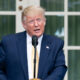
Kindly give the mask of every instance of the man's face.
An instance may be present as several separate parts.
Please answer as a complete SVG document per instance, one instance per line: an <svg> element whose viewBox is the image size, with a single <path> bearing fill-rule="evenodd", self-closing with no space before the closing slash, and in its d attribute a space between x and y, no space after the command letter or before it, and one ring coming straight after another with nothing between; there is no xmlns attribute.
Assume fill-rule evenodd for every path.
<svg viewBox="0 0 80 80"><path fill-rule="evenodd" d="M27 32L30 36L37 35L35 36L39 37L43 34L45 26L45 22L46 22L45 18L42 16L44 15L38 14L37 15L27 16L26 17L25 25L24 23L23 25Z"/></svg>

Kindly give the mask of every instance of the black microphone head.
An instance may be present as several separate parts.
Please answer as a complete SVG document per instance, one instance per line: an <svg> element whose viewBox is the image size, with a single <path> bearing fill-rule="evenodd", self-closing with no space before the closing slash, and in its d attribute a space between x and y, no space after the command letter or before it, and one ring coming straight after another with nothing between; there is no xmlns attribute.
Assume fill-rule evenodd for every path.
<svg viewBox="0 0 80 80"><path fill-rule="evenodd" d="M32 44L33 46L37 46L38 44L38 37L35 35L33 35L32 38Z"/></svg>

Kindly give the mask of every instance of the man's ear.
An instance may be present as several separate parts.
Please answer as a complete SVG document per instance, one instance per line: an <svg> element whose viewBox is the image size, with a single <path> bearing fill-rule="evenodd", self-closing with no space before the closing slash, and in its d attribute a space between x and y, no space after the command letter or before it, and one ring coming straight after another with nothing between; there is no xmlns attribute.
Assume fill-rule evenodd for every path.
<svg viewBox="0 0 80 80"><path fill-rule="evenodd" d="M23 26L27 25L26 24L25 21L22 21Z"/></svg>
<svg viewBox="0 0 80 80"><path fill-rule="evenodd" d="M45 20L44 25L46 25L46 21Z"/></svg>
<svg viewBox="0 0 80 80"><path fill-rule="evenodd" d="M46 20L45 18L44 25L45 27L46 24Z"/></svg>
<svg viewBox="0 0 80 80"><path fill-rule="evenodd" d="M26 26L26 17L24 15L22 22L23 26Z"/></svg>
<svg viewBox="0 0 80 80"><path fill-rule="evenodd" d="M22 21L22 23L25 30L26 28L26 21Z"/></svg>
<svg viewBox="0 0 80 80"><path fill-rule="evenodd" d="M46 17L44 21L44 27L46 24Z"/></svg>

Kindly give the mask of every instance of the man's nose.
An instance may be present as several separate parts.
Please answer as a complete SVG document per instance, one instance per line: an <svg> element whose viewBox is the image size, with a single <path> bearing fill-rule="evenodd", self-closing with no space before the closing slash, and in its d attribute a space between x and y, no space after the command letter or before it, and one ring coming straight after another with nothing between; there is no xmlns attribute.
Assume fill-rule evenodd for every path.
<svg viewBox="0 0 80 80"><path fill-rule="evenodd" d="M36 19L34 23L36 27L37 25L38 27L38 21Z"/></svg>

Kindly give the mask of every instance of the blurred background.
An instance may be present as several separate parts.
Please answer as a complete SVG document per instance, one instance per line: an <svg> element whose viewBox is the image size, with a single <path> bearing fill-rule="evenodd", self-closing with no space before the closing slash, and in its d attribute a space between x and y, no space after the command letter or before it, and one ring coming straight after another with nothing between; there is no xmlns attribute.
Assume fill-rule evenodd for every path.
<svg viewBox="0 0 80 80"><path fill-rule="evenodd" d="M22 28L21 17L21 13L25 7L29 6L30 5L39 5L43 7L46 11L45 15L47 20L45 31L45 33L52 35L58 36L59 37L64 40L65 45L64 46L64 50L66 61L66 65L68 66L68 70L66 75L64 79L65 80L80 80L80 68L79 70L80 62L80 35L79 37L80 33L80 0L0 0L0 41L2 37L3 36L19 32L24 31L23 26Z"/></svg>

